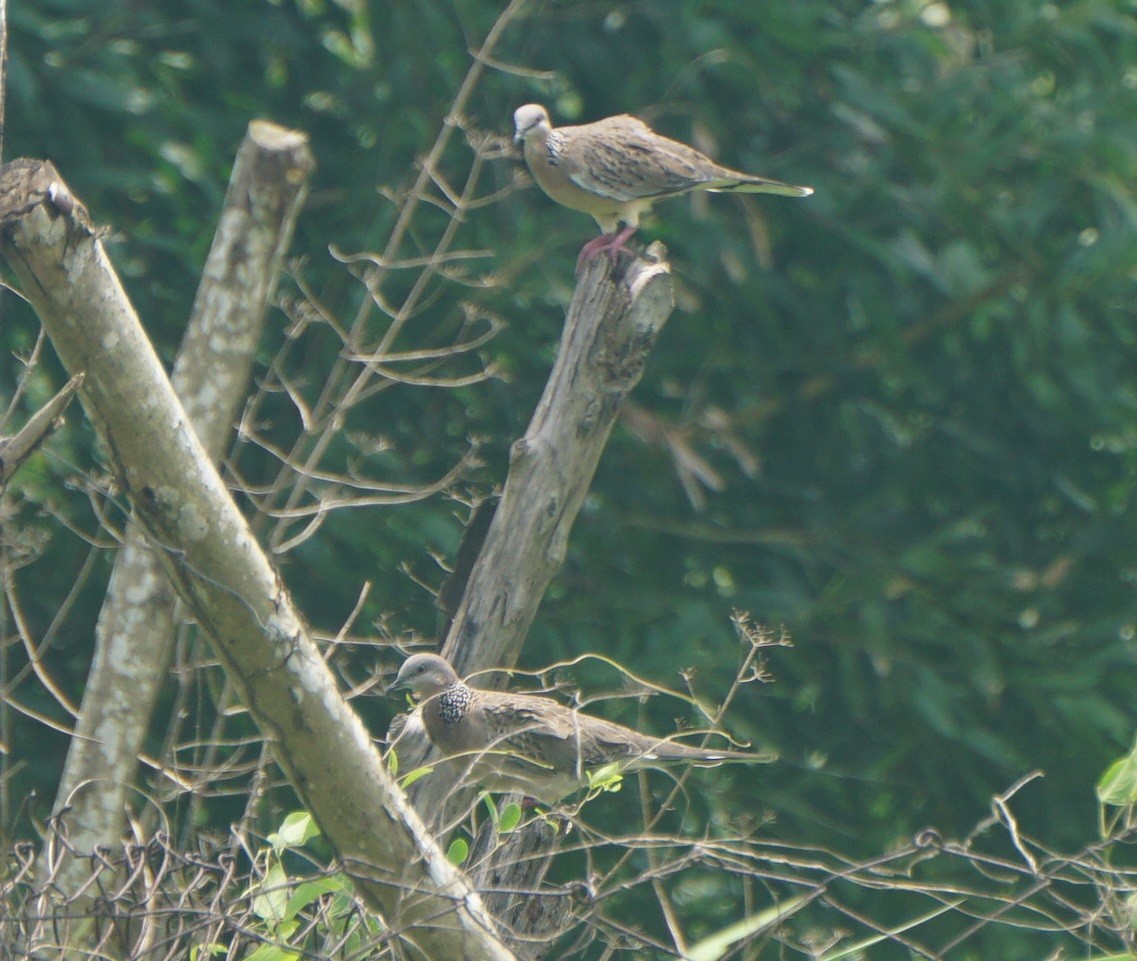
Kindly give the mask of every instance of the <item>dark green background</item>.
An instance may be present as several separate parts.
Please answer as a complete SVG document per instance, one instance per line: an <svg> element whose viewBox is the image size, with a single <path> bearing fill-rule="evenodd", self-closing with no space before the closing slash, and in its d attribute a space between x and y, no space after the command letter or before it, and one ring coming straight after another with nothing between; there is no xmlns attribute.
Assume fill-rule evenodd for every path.
<svg viewBox="0 0 1137 961"><path fill-rule="evenodd" d="M723 163L816 187L809 200L712 198L661 204L641 234L668 244L679 301L633 400L675 426L726 482L695 510L665 450L618 426L524 654L529 667L596 650L665 685L694 665L696 690L710 701L726 692L742 653L728 619L734 607L792 635L796 646L770 654L774 684L747 686L726 722L737 735L781 752L780 764L704 778L718 790L706 812L773 812L772 835L869 856L929 825L956 837L987 813L990 797L1035 768L1047 772L1015 800L1024 829L1056 847L1082 844L1097 832L1093 783L1133 735L1137 559L1131 503L1137 423L1134 263L1137 252L1137 34L1133 3L915 2L538 2L506 32L498 59L553 75L551 80L488 72L466 110L470 125L508 136L514 107L539 100L563 123L634 111L665 133L712 148ZM111 235L110 252L163 358L171 359L180 338L238 141L249 118L264 117L308 131L319 167L294 245L325 305L349 318L363 293L326 250L382 249L394 216L376 188L408 185L500 4L479 0L362 3L352 12L330 2L93 2L13 2L5 156L49 157ZM457 245L490 250L496 284L475 291L441 286L434 308L403 341L439 342L464 298L509 324L484 352L509 378L453 391L395 389L354 413L351 428L384 435L392 446L371 468L395 480L426 481L446 471L476 434L485 460L461 485L468 494L503 482L509 445L523 430L550 368L579 246L595 232L589 218L556 207L534 188L469 214ZM394 630L435 631L433 599L400 569L442 582L429 550L452 556L460 533L455 503L440 497L411 507L344 512L279 564L313 626L334 633L366 578L375 582L359 631L384 614ZM93 532L87 501L71 482L99 461L89 429L79 416L16 484L13 528L52 536L16 583L33 629L45 630L91 547L36 510L46 504ZM80 697L110 552L98 550L93 574L57 635L48 663L65 690ZM11 803L52 796L66 740L21 718L19 750L7 755ZM36 323L6 295L0 389L10 395ZM315 334L293 361L316 390L339 345ZM62 380L51 359L39 369L26 410ZM428 212L403 254L427 250L441 220ZM248 479L273 477L274 465L247 448L238 461ZM492 162L482 182L485 193L511 182L512 161ZM260 358L263 369L278 348L286 321L275 313ZM64 720L30 680L11 693ZM444 161L460 180L469 156L459 136ZM652 702L646 722L667 729L677 706ZM282 407L272 426L286 446L296 426ZM733 437L760 469L750 477L728 448ZM613 675L578 669L578 680L601 688ZM397 657L363 653L361 663L394 667ZM708 411L730 424L730 434L706 426ZM632 800L612 799L611 818L622 818ZM368 706L380 728L392 705ZM233 816L220 798L217 824Z"/></svg>

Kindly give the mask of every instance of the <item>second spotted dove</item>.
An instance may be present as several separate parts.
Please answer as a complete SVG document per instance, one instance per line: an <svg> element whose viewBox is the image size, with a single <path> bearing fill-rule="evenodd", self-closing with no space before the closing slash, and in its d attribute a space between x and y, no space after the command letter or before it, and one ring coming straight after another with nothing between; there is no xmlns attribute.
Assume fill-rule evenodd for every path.
<svg viewBox="0 0 1137 961"><path fill-rule="evenodd" d="M613 765L613 770L623 772L641 767L663 767L673 762L712 767L730 761L751 763L771 760L770 756L738 751L705 749L646 735L635 730L570 708L547 696L486 690L469 686L461 680L449 662L436 654L416 654L405 660L391 689L407 687L421 700L423 722L430 740L444 755L467 759L471 778L492 791L517 791L549 805L590 785L589 774Z"/></svg>

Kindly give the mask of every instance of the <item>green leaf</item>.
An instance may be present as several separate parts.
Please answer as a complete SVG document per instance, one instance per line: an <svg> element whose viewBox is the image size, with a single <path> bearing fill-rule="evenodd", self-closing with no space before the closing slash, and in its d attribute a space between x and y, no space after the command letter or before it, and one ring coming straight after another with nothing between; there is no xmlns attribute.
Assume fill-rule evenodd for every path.
<svg viewBox="0 0 1137 961"><path fill-rule="evenodd" d="M1127 806L1137 802L1137 752L1133 752L1111 764L1100 778L1096 789L1098 798L1101 803L1114 806Z"/></svg>
<svg viewBox="0 0 1137 961"><path fill-rule="evenodd" d="M588 785L590 791L618 792L622 787L623 777L618 763L613 762L591 771L587 771Z"/></svg>
<svg viewBox="0 0 1137 961"><path fill-rule="evenodd" d="M245 956L245 961L296 961L300 956L300 952L281 947L273 944L262 944L251 953Z"/></svg>
<svg viewBox="0 0 1137 961"><path fill-rule="evenodd" d="M483 803L487 810L492 822L496 825L498 821L498 813L492 797L488 792L483 792L478 799Z"/></svg>
<svg viewBox="0 0 1137 961"><path fill-rule="evenodd" d="M522 808L517 802L511 802L502 809L498 820L497 829L500 834L507 834L513 831L517 827L521 820L522 814Z"/></svg>
<svg viewBox="0 0 1137 961"><path fill-rule="evenodd" d="M320 835L320 829L307 811L296 811L288 815L283 821L279 830L268 836L268 841L278 853L286 848L300 847L309 840Z"/></svg>
<svg viewBox="0 0 1137 961"><path fill-rule="evenodd" d="M354 891L353 886L349 878L342 874L337 874L336 877L342 881L342 888L336 892L331 901L330 914L332 918L343 918L355 911Z"/></svg>
<svg viewBox="0 0 1137 961"><path fill-rule="evenodd" d="M411 785L421 778L433 772L434 768L431 766L423 766L408 773L400 783L403 790L405 790Z"/></svg>
<svg viewBox="0 0 1137 961"><path fill-rule="evenodd" d="M260 918L273 925L278 924L284 920L290 896L287 876L282 866L278 862L271 865L259 885L260 893L253 898L252 907L255 914Z"/></svg>
<svg viewBox="0 0 1137 961"><path fill-rule="evenodd" d="M347 958L362 957L370 957L373 952L375 941L384 934L385 929L381 921L373 916L365 915L360 919L360 923L354 924L343 943L343 950L339 953L343 957Z"/></svg>
<svg viewBox="0 0 1137 961"><path fill-rule="evenodd" d="M469 854L469 844L462 838L456 838L450 845L447 852L447 858L453 865L458 866L464 863Z"/></svg>
<svg viewBox="0 0 1137 961"><path fill-rule="evenodd" d="M331 877L319 878L303 882L298 885L288 901L284 914L285 920L292 919L304 908L325 894L343 890L347 880L341 875L336 875Z"/></svg>
<svg viewBox="0 0 1137 961"><path fill-rule="evenodd" d="M203 956L212 956L225 954L228 948L224 945L216 942L212 942L202 945L196 945L191 948L189 956L191 961L201 961Z"/></svg>
<svg viewBox="0 0 1137 961"><path fill-rule="evenodd" d="M394 778L397 777L399 765L398 762L398 756L396 751L393 747L388 753L387 758L387 765L389 774Z"/></svg>

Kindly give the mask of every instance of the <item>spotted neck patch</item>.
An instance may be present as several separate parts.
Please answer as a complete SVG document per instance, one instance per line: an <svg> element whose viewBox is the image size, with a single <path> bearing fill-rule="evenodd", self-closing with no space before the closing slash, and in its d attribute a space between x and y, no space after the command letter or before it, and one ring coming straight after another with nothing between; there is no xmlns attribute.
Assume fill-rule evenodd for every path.
<svg viewBox="0 0 1137 961"><path fill-rule="evenodd" d="M437 697L439 719L446 724L458 724L464 717L472 698L472 690L460 681L443 690Z"/></svg>
<svg viewBox="0 0 1137 961"><path fill-rule="evenodd" d="M546 140L546 145L547 159L550 166L557 166L560 162L564 138L558 131L552 131L548 136Z"/></svg>

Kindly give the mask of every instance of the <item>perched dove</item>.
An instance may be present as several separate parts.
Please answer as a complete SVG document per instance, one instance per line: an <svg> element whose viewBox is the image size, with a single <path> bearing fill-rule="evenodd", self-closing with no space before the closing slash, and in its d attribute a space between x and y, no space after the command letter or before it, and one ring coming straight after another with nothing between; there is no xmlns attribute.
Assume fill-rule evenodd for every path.
<svg viewBox="0 0 1137 961"><path fill-rule="evenodd" d="M553 129L547 109L540 104L527 104L514 111L515 142L522 142L525 159L537 183L550 198L567 207L593 215L603 234L584 245L577 260L578 272L585 261L605 250L614 258L638 227L640 218L658 200L698 190L756 192L802 197L812 194L813 189L736 171L718 164L694 148L655 133L645 123L629 115L617 115L585 125Z"/></svg>
<svg viewBox="0 0 1137 961"><path fill-rule="evenodd" d="M564 797L589 786L588 772L614 764L619 772L640 767L663 767L669 762L684 762L700 766L713 766L729 761L754 763L773 759L769 756L729 750L702 749L642 734L632 729L571 709L550 697L477 689L464 684L447 660L434 654L416 654L405 660L390 690L407 687L421 700L423 721L430 740L448 757L468 757L472 778L492 791L517 791L551 806Z"/></svg>

